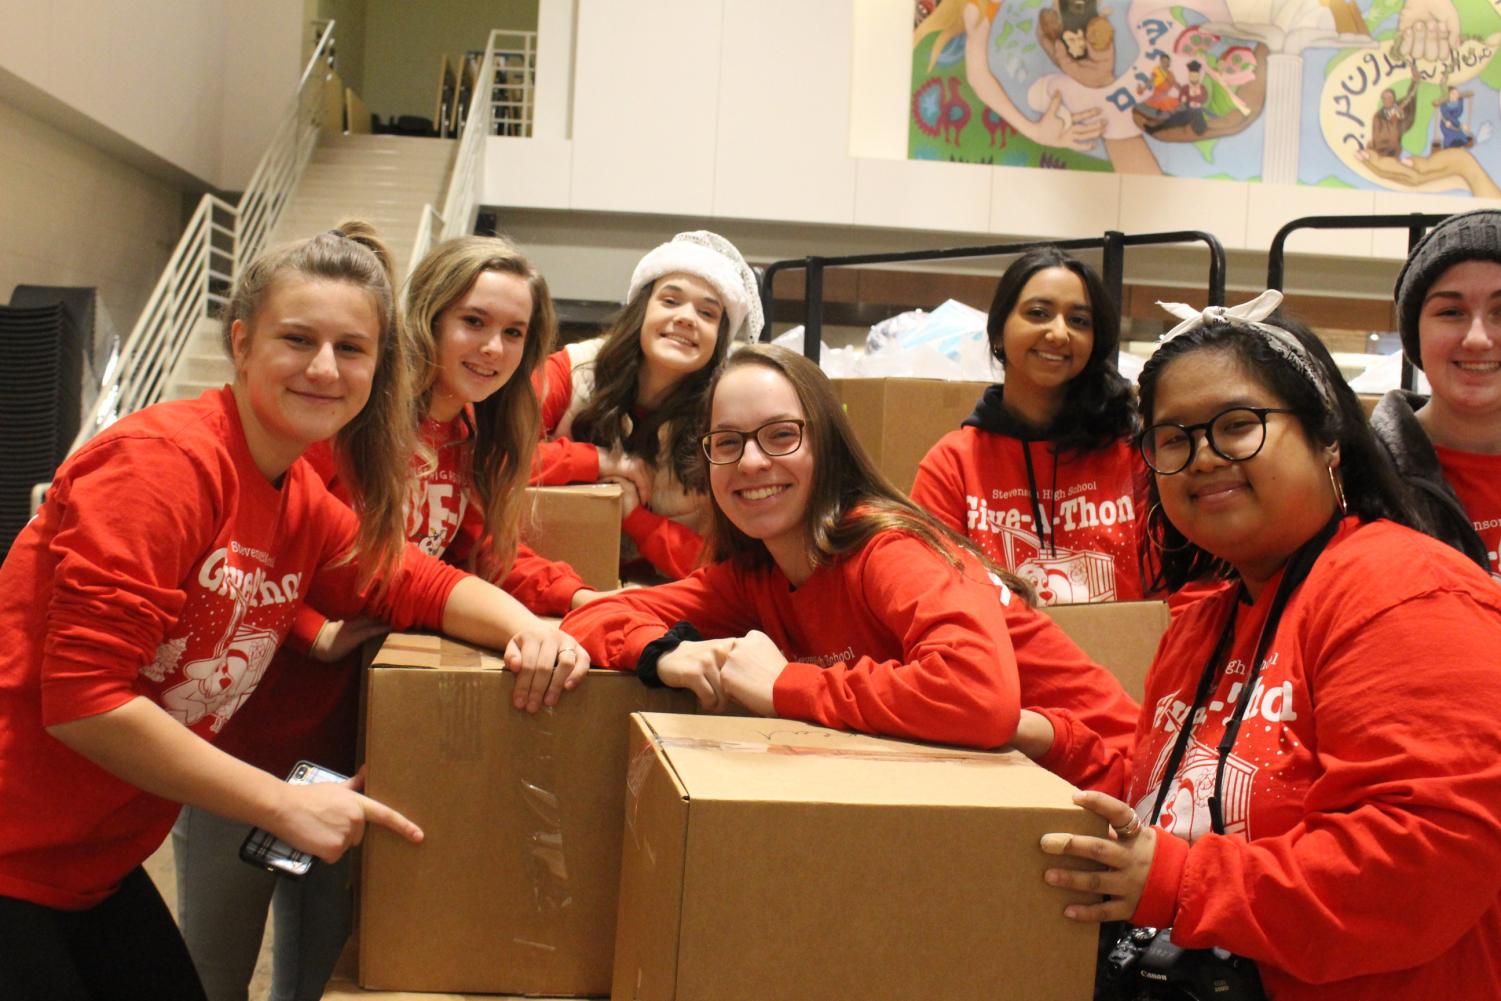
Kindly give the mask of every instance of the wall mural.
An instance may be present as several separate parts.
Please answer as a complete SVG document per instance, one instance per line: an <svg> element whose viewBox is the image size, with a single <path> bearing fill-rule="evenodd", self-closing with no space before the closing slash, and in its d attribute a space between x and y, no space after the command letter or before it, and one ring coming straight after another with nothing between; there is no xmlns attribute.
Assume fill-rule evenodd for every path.
<svg viewBox="0 0 1501 1001"><path fill-rule="evenodd" d="M1457 193L1501 198L1501 138L1501 0L1056 0L917 0L914 21L908 158L1315 185L1328 187Z"/></svg>

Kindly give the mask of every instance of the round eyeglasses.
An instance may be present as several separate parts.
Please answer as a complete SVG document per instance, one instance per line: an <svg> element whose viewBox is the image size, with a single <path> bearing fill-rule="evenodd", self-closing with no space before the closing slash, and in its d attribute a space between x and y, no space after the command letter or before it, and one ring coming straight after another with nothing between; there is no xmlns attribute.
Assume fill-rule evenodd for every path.
<svg viewBox="0 0 1501 1001"><path fill-rule="evenodd" d="M803 439L804 419L778 419L764 424L750 431L732 430L728 429L709 432L701 437L700 441L704 454L711 464L726 465L738 462L742 457L747 440L753 438L763 455L770 457L779 457L793 453L801 446Z"/></svg>
<svg viewBox="0 0 1501 1001"><path fill-rule="evenodd" d="M1245 461L1257 455L1265 443L1267 418L1269 414L1295 412L1286 408L1236 406L1223 411L1207 421L1189 425L1164 422L1147 427L1138 438L1139 450L1148 466L1158 475L1173 475L1187 468L1198 451L1196 432L1202 431L1211 450L1225 460L1235 462Z"/></svg>

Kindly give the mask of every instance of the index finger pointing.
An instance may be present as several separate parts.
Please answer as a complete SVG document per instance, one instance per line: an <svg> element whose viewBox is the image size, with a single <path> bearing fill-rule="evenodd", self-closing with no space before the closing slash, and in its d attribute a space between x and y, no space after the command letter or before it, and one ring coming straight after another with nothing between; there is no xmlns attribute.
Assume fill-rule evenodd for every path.
<svg viewBox="0 0 1501 1001"><path fill-rule="evenodd" d="M366 822L377 824L390 830L412 843L421 843L425 836L421 828L402 814L380 802L365 796L361 796Z"/></svg>

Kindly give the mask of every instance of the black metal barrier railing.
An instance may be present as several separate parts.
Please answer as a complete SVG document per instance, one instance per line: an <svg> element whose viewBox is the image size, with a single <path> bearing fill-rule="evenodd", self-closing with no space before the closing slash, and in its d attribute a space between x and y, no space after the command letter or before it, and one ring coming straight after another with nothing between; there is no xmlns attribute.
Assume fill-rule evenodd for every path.
<svg viewBox="0 0 1501 1001"><path fill-rule="evenodd" d="M1290 234L1303 229L1405 229L1408 233L1408 247L1409 253L1428 229L1447 218L1448 214L1411 213L1407 214L1339 216L1310 216L1292 220L1280 228L1273 239L1268 255L1267 287L1282 291L1285 279L1285 244ZM1404 354L1402 361L1401 384L1404 389L1412 390L1416 384L1413 366Z"/></svg>
<svg viewBox="0 0 1501 1001"><path fill-rule="evenodd" d="M934 250L854 255L842 257L811 257L776 261L765 268L761 278L761 294L766 323L761 339L770 340L772 336L773 288L776 276L783 271L801 269L806 272L804 299L804 355L814 362L819 361L823 308L823 275L826 268L873 264L903 263L1017 255L1042 246L1053 246L1065 251L1102 250L1102 278L1107 290L1119 309L1123 298L1125 248L1136 246L1203 242L1209 250L1208 301L1210 305L1224 305L1226 261L1223 247L1214 235L1200 231L1185 230L1159 233L1135 234L1107 231L1102 237L1065 240L1047 240Z"/></svg>

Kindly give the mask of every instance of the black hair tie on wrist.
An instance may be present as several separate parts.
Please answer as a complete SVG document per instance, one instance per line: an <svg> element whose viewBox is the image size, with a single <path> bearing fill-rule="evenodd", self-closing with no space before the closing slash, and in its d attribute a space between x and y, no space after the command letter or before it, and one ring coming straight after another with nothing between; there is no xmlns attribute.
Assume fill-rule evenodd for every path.
<svg viewBox="0 0 1501 1001"><path fill-rule="evenodd" d="M689 621L678 621L665 634L645 647L637 661L635 673L644 685L655 688L668 687L659 679L657 667L659 659L673 650L683 642L695 642L702 641L703 637Z"/></svg>

